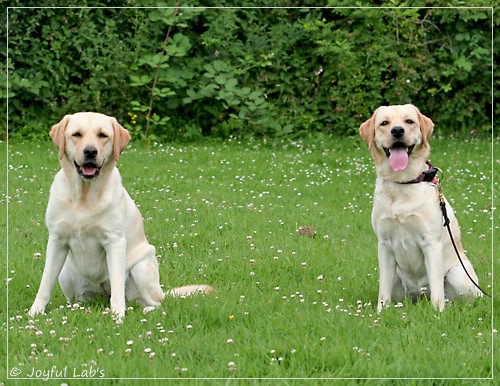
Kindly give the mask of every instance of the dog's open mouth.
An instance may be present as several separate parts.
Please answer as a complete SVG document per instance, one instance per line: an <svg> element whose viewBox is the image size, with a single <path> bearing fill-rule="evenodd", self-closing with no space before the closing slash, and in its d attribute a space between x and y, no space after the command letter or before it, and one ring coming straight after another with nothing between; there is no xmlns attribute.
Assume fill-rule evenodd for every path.
<svg viewBox="0 0 500 386"><path fill-rule="evenodd" d="M81 177L87 180L93 179L99 175L100 169L95 163L91 162L87 162L82 165L78 165L75 161L74 164L77 171Z"/></svg>
<svg viewBox="0 0 500 386"><path fill-rule="evenodd" d="M389 160L389 164L394 171L400 171L405 169L408 165L409 161L409 157L414 149L415 145L412 145L408 147L402 142L396 142L391 149L383 148L385 153Z"/></svg>

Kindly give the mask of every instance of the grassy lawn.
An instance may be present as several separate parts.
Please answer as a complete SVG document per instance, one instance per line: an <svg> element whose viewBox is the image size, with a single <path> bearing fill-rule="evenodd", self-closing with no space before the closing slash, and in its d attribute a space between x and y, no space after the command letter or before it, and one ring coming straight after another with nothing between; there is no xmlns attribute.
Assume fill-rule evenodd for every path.
<svg viewBox="0 0 500 386"><path fill-rule="evenodd" d="M275 145L249 141L208 142L204 144L149 146L133 142L122 156L119 165L125 187L141 209L149 242L156 246L160 260L161 280L165 288L191 283L209 283L217 289L215 295L185 299L166 299L160 308L145 316L136 304L130 304L124 324L113 322L104 302L69 306L57 285L45 315L29 318L26 313L35 297L44 264L47 233L43 220L51 182L59 167L55 147L51 144L9 143L8 267L3 263L8 280L8 299L3 286L0 294L8 307L1 307L2 331L9 345L0 347L0 357L8 360L0 365L0 383L15 367L17 378L43 378L47 373L56 378L191 378L195 384L223 383L198 378L267 378L260 383L271 383L270 378L289 378L278 384L302 384L301 378L488 378L500 371L498 358L493 360L493 343L498 344L490 299L451 303L441 315L435 312L429 301L394 305L379 315L375 312L378 289L377 242L370 225L371 201L375 176L372 161L364 143L357 139L317 139L303 143L285 142ZM493 291L491 186L498 190L498 161L493 185L490 142L433 140L432 162L444 170L443 190L454 207L462 229L464 245L487 292ZM309 225L318 232L315 238L297 235L296 228ZM6 142L1 145L1 176L5 180ZM1 223L4 230L6 194L3 189ZM238 384L253 383L239 379ZM5 245L5 232L0 240Z"/></svg>

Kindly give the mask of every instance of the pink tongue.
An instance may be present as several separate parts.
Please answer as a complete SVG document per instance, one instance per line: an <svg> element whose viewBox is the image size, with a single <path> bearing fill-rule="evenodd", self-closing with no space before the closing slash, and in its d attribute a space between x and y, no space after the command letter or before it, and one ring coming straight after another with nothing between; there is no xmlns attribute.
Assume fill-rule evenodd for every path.
<svg viewBox="0 0 500 386"><path fill-rule="evenodd" d="M397 148L391 150L391 153L389 157L389 163L390 165L394 171L399 171L403 170L407 167L409 160L409 159L406 148Z"/></svg>
<svg viewBox="0 0 500 386"><path fill-rule="evenodd" d="M94 175L96 173L97 169L96 167L83 166L81 167L84 174L90 176L90 175Z"/></svg>

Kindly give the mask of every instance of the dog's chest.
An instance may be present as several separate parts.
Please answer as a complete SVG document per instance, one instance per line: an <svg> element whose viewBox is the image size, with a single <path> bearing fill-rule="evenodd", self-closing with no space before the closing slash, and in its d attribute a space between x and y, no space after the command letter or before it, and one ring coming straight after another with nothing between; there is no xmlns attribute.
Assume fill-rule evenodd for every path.
<svg viewBox="0 0 500 386"><path fill-rule="evenodd" d="M70 251L68 256L71 260L73 265L77 268L77 271L81 273L87 278L94 282L98 283L103 281L108 277L108 273L106 257L106 253L101 242L97 239L78 237L76 235L68 240L69 249Z"/></svg>
<svg viewBox="0 0 500 386"><path fill-rule="evenodd" d="M374 197L374 204L372 216L372 224L380 243L387 252L396 259L399 269L405 272L416 282L425 277L424 250L430 246L439 249L437 241L440 237L442 230L442 219L436 192L433 186L426 184L420 184L412 186L401 186L397 184L389 185L379 184L376 189Z"/></svg>
<svg viewBox="0 0 500 386"><path fill-rule="evenodd" d="M106 232L110 222L107 213L106 207L99 211L86 211L81 209L81 207L68 207L61 211L49 211L47 217L47 223L50 233L55 235L64 236L68 238L83 239L89 238L94 239L99 238L99 236Z"/></svg>
<svg viewBox="0 0 500 386"><path fill-rule="evenodd" d="M416 184L408 186L399 184L387 184L381 183L377 185L374 197L374 203L372 217L372 225L379 239L395 249L419 249L429 237L440 235L442 231L442 220L436 191L434 187L428 184Z"/></svg>
<svg viewBox="0 0 500 386"><path fill-rule="evenodd" d="M69 250L67 262L72 269L79 273L88 280L93 283L98 284L108 279L108 270L105 245L109 244L110 238L110 234L116 232L116 228L113 232L106 210L98 214L67 208L62 215L54 214L48 217L48 224L51 235L55 235L66 244Z"/></svg>
<svg viewBox="0 0 500 386"><path fill-rule="evenodd" d="M415 232L420 233L430 227L439 226L439 220L441 213L439 209L437 192L435 186L427 183L413 184L401 184L378 181L375 191L372 218L374 225L378 222L382 222L389 226L397 228L407 228L411 233Z"/></svg>
<svg viewBox="0 0 500 386"><path fill-rule="evenodd" d="M420 197L409 195L389 195L385 194L376 194L374 199L373 216L374 225L377 225L377 234L380 235L380 231L394 231L399 233L405 230L411 232L418 231L419 224L421 226L421 218L424 213L425 216L425 207Z"/></svg>
<svg viewBox="0 0 500 386"><path fill-rule="evenodd" d="M46 221L50 234L63 237L76 237L80 239L91 238L95 238L104 233L115 232L114 228L119 229L124 227L124 220L126 208L124 191L120 184L120 178L117 170L106 179L107 185L100 181L96 181L92 184L77 184L61 170L56 176L51 187L51 193L46 214Z"/></svg>
<svg viewBox="0 0 500 386"><path fill-rule="evenodd" d="M123 203L124 196L116 194L115 197L108 195L103 195L94 199L79 200L72 197L64 191L59 194L51 195L47 209L46 218L47 226L51 235L69 239L74 238L79 240L94 239L100 239L109 234L119 233L126 225L124 219L126 215L126 207Z"/></svg>
<svg viewBox="0 0 500 386"><path fill-rule="evenodd" d="M411 278L410 282L419 283L426 274L422 241L423 237L422 233L425 228L425 222L412 205L406 204L400 200L396 200L391 202L381 202L378 206L374 206L374 227L381 246L383 246L384 256L394 258L400 271L405 272L407 276Z"/></svg>

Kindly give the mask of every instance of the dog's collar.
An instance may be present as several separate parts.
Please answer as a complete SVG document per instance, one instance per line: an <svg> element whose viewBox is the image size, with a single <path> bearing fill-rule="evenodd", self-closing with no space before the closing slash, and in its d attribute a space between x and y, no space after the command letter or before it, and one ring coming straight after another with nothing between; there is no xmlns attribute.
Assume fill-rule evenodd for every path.
<svg viewBox="0 0 500 386"><path fill-rule="evenodd" d="M411 184L425 182L437 183L439 181L436 177L437 172L441 169L434 166L430 161L426 161L426 163L428 167L428 169L424 171L415 179L405 182L401 183L404 184Z"/></svg>

